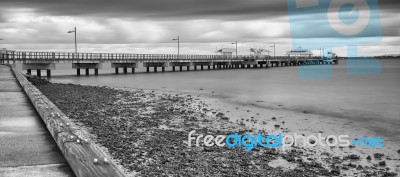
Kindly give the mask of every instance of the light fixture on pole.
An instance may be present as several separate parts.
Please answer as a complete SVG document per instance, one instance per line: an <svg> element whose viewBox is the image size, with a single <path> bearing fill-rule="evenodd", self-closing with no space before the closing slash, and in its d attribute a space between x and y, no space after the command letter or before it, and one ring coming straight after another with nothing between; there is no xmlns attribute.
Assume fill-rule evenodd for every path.
<svg viewBox="0 0 400 177"><path fill-rule="evenodd" d="M274 44L273 46L269 46L274 48L274 60L276 56L275 53L275 49L276 45Z"/></svg>
<svg viewBox="0 0 400 177"><path fill-rule="evenodd" d="M75 54L77 58L77 30L75 26L74 29L75 30L69 31L67 32L70 33L75 33Z"/></svg>
<svg viewBox="0 0 400 177"><path fill-rule="evenodd" d="M323 59L324 49L325 48L323 48L318 49L320 50L320 55L321 59Z"/></svg>
<svg viewBox="0 0 400 177"><path fill-rule="evenodd" d="M178 58L179 60L180 50L180 37L179 36L175 39L171 39L173 40L177 40L178 42Z"/></svg>
<svg viewBox="0 0 400 177"><path fill-rule="evenodd" d="M237 48L238 42L236 41L233 43L231 43L236 45L236 59L238 57L237 52L238 52Z"/></svg>
<svg viewBox="0 0 400 177"><path fill-rule="evenodd" d="M301 60L301 55L302 51L301 50L301 45L299 48L300 55L299 53L299 57Z"/></svg>

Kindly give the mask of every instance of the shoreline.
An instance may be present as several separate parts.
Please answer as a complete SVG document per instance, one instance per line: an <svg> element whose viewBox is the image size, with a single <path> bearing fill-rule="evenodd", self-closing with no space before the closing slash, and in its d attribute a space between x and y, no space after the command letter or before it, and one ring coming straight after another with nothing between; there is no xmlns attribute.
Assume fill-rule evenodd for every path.
<svg viewBox="0 0 400 177"><path fill-rule="evenodd" d="M303 152L313 152L313 150L308 149L304 148L300 148L302 153L301 154L296 152L297 150L286 152L279 152L278 155L281 158L276 158L263 165L265 165L270 169L278 173L282 173L282 174L295 171L298 173L297 169L301 166L303 167L308 164L317 161L321 161L321 163L316 162L320 164L318 169L314 169L314 172L321 173L318 175L334 175L338 173L340 174L355 173L360 173L360 170L365 170L362 172L368 173L368 170L370 170L370 173L381 174L385 173L390 174L385 170L380 169L382 168L377 168L373 166L370 168L367 166L362 166L361 169L356 165L357 169L351 168L358 162L348 163L344 160L344 156L338 159L337 154L333 153L324 159L319 159L312 157L311 153L306 153L308 157L304 157ZM195 113L201 119L210 121L214 124L227 124L226 120L219 119L212 116L212 112L220 112L221 107L216 106L208 102L212 98L207 98L203 96L196 95L196 100L200 100L200 102L195 104L195 105L206 108L209 111L206 113L202 113L202 109L192 110L193 112L188 115ZM168 95L175 94L179 95L181 101L185 101L186 97L181 95L190 94L186 93L170 91L150 90L145 91L141 89L119 88L115 88L107 87L107 89L111 89L117 92L121 91L126 92L131 92L131 94L135 92L138 93L145 93L145 95L153 95L155 94L162 97ZM242 149L226 149L223 151L219 150L220 153L224 152L225 153L231 153L233 151L238 154L246 155ZM341 166L329 165L329 162L322 162L322 161L327 159L333 159L340 160L342 164ZM298 165L292 169L285 171L280 168L279 167L291 166L291 162ZM238 131L243 128L238 124L234 122L230 122L229 124L234 127L236 127ZM184 133L180 132L179 134L183 137L178 137L180 138L187 139L187 135L190 131L184 131ZM222 132L229 133L223 128L217 128L212 131ZM295 156L297 160L292 161L288 161L287 157L288 153L291 157ZM265 151L269 152L270 149L265 149L261 148L258 152ZM217 107L212 111L206 107ZM187 148L179 146L184 152ZM154 126L152 131L160 131L160 129L158 128L154 130ZM180 127L173 127L173 132ZM224 112L224 114L229 115L230 110L229 112ZM307 158L311 159L311 161L307 163ZM92 86L78 86L81 87L94 87ZM183 108L178 106L176 109L181 109ZM251 126L246 130L251 130L252 128ZM252 160L260 160L258 157ZM277 169L270 167L272 166L278 167ZM192 121L192 123L187 125L194 126ZM230 120L232 116L227 116ZM306 159L306 161L300 160L298 159ZM195 151L198 153L203 151ZM274 165L275 161L278 165ZM256 164L253 168L257 168ZM126 163L124 167L127 168ZM216 168L220 171L222 169ZM176 119L175 117L170 120ZM66 85L72 85L71 83ZM118 99L124 99L123 97ZM203 118L207 116L209 118ZM180 120L184 122L186 120ZM199 123L196 120L195 123ZM351 170L345 170L349 168ZM45 94L47 92L42 92ZM207 113L210 114L211 115L207 115ZM275 156L271 156L271 158ZM288 158L292 160L294 159ZM267 164L272 163L269 165ZM221 157L224 158L224 156ZM331 169L328 168L331 167ZM112 105L115 106L117 105ZM195 127L198 128L200 127ZM390 169L393 170L395 169ZM193 175L195 174L190 174Z"/></svg>

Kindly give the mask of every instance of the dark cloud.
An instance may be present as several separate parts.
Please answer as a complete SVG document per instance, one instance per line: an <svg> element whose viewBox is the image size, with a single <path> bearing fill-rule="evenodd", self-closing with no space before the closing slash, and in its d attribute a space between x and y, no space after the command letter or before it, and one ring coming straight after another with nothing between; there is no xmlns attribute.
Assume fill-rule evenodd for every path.
<svg viewBox="0 0 400 177"><path fill-rule="evenodd" d="M68 16L82 16L128 18L151 19L157 18L160 19L188 19L197 18L204 19L241 20L281 16L287 15L287 0L274 1L262 0L65 0L61 1L51 0L1 0L0 6L5 7L33 8L39 13L49 14L59 16L67 15ZM386 11L397 11L400 7L399 1L393 0L379 0L381 10ZM319 11L309 12L314 13Z"/></svg>
<svg viewBox="0 0 400 177"><path fill-rule="evenodd" d="M63 1L45 0L1 0L0 5L4 7L14 7L35 8L37 13L47 13L53 15L86 16L138 18L189 18L193 17L197 18L201 16L208 18L229 18L233 16L237 18L241 17L245 18L264 17L274 15L282 15L286 14L286 1L244 0L162 0L120 0L116 1L94 0L67 0Z"/></svg>

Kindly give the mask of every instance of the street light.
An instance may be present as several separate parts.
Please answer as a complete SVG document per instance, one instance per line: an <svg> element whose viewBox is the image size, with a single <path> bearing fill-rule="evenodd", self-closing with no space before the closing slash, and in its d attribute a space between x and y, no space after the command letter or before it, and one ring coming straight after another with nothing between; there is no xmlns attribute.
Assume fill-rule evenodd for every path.
<svg viewBox="0 0 400 177"><path fill-rule="evenodd" d="M178 42L178 58L179 60L180 51L179 53L180 48L179 50L180 46L180 37L179 36L175 39L171 39L173 40L177 40Z"/></svg>
<svg viewBox="0 0 400 177"><path fill-rule="evenodd" d="M276 48L275 43L273 46L269 46L274 48L274 60L275 58L275 46Z"/></svg>
<svg viewBox="0 0 400 177"><path fill-rule="evenodd" d="M300 48L299 51L300 52L299 57L301 60L301 54L302 50L301 52L301 46L298 48Z"/></svg>
<svg viewBox="0 0 400 177"><path fill-rule="evenodd" d="M75 30L69 31L67 32L70 33L75 33L75 54L77 58L77 30L75 26L74 29Z"/></svg>
<svg viewBox="0 0 400 177"><path fill-rule="evenodd" d="M233 43L231 43L236 45L236 59L238 57L237 54L237 50L238 52L237 48L238 42L236 41Z"/></svg>
<svg viewBox="0 0 400 177"><path fill-rule="evenodd" d="M320 56L322 60L324 57L324 48L320 48L319 51L320 49Z"/></svg>

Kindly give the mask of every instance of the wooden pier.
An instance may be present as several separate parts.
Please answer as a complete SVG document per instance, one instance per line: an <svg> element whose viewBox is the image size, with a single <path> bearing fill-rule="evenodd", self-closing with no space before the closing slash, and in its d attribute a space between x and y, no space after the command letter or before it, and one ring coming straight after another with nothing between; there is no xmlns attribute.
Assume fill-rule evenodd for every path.
<svg viewBox="0 0 400 177"><path fill-rule="evenodd" d="M76 69L77 76L81 75L81 69L85 69L85 75L90 75L89 70L94 70L94 74L98 75L103 63L111 63L111 67L115 69L115 74L119 73L121 67L124 74L128 74L128 68L130 68L132 73L135 73L135 68L144 67L148 73L152 67L155 73L160 68L163 73L166 67L172 67L172 71L176 71L177 66L180 72L185 69L189 71L192 67L195 70L228 69L251 68L263 68L283 66L315 65L332 64L338 64L338 59L332 59L328 60L319 58L296 58L285 56L270 58L266 56L237 56L239 57L216 55L179 55L157 54L131 54L109 53L81 53L51 52L38 52L16 51L5 51L0 54L0 64L7 64L22 63L22 69L27 71L30 75L32 70L36 70L38 76L41 76L41 71L46 69L47 77L51 77L51 70L56 70L56 63L72 63L72 69Z"/></svg>

